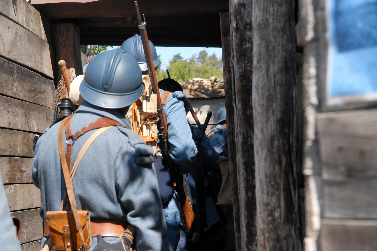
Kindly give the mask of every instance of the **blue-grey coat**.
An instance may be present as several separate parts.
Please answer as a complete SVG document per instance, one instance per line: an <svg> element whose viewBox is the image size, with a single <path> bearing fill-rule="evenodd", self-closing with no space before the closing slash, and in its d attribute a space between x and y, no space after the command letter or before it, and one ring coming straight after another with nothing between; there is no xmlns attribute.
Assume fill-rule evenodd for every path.
<svg viewBox="0 0 379 251"><path fill-rule="evenodd" d="M228 154L227 137L227 131L222 125L218 125L211 131L214 131L213 135L210 136L210 141L213 147L218 154L219 154L220 158L228 158Z"/></svg>
<svg viewBox="0 0 379 251"><path fill-rule="evenodd" d="M14 225L10 214L9 207L6 194L4 188L3 184L0 184L0 244L1 250L21 251L21 247L18 239L16 233ZM3 180L1 174L0 172L0 180Z"/></svg>
<svg viewBox="0 0 379 251"><path fill-rule="evenodd" d="M93 106L86 102L82 102L71 121L72 132L74 133L95 120L102 117L107 117L124 125L129 129L119 126L114 127L101 134L92 144L82 158L73 181L75 195L79 209L89 210L92 219L99 219L123 221L127 221L137 229L135 241L139 250L168 250L168 246L165 220L160 199L155 169L153 165L153 149L144 143L137 134L130 130L130 126L123 114L116 110L105 109ZM46 130L37 142L32 170L33 183L40 188L42 201L41 218L46 219L45 212L59 210L65 187L64 179L62 173L57 143L57 136L60 123L57 123ZM74 143L71 166L72 166L80 150L86 141L96 130L92 130L82 136Z"/></svg>
<svg viewBox="0 0 379 251"><path fill-rule="evenodd" d="M196 156L197 152L197 148L192 138L191 130L186 118L186 110L188 109L189 103L184 93L180 91L177 91L171 94L167 102L163 107L167 118L168 135L169 149L168 153L172 161L176 164L182 166L183 170L190 170L191 166L191 162L195 161Z"/></svg>

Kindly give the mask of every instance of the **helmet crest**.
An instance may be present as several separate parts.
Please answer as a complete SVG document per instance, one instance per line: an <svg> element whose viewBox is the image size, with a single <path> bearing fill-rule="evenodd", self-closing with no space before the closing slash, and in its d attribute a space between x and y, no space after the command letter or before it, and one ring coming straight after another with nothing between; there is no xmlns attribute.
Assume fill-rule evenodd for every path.
<svg viewBox="0 0 379 251"><path fill-rule="evenodd" d="M135 58L138 62L141 61L142 57L144 57L144 53L142 41L139 35L135 34L133 37L134 48L134 52Z"/></svg>
<svg viewBox="0 0 379 251"><path fill-rule="evenodd" d="M102 86L104 91L108 91L112 86L115 73L116 70L121 60L123 52L122 50L116 50L116 52L108 55L107 60L104 71L104 73L102 81Z"/></svg>

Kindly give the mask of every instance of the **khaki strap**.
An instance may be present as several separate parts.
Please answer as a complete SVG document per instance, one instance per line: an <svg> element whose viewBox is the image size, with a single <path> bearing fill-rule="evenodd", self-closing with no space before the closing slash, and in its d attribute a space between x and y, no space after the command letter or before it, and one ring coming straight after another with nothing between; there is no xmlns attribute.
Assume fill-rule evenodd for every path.
<svg viewBox="0 0 379 251"><path fill-rule="evenodd" d="M105 127L101 128L94 133L86 142L79 153L77 158L75 162L72 170L70 175L71 177L71 181L72 181L75 175L79 163L87 150L94 140L101 134L107 130L113 127L114 126L107 126L109 127ZM60 211L62 211L65 203L67 199L67 193L65 193L64 197L61 204Z"/></svg>
<svg viewBox="0 0 379 251"><path fill-rule="evenodd" d="M215 131L211 131L207 136L209 138L213 135Z"/></svg>
<svg viewBox="0 0 379 251"><path fill-rule="evenodd" d="M60 125L58 136L58 148L61 161L62 167L63 172L66 185L66 188L71 207L74 217L77 229L79 231L80 237L85 246L83 231L80 223L78 211L75 197L72 183L65 156L64 150L63 135L63 130L66 118L65 118ZM88 250L88 247L84 247L85 250Z"/></svg>
<svg viewBox="0 0 379 251"><path fill-rule="evenodd" d="M162 96L161 94L161 99L162 105L166 105L167 102L172 93L172 92L167 91L163 91Z"/></svg>

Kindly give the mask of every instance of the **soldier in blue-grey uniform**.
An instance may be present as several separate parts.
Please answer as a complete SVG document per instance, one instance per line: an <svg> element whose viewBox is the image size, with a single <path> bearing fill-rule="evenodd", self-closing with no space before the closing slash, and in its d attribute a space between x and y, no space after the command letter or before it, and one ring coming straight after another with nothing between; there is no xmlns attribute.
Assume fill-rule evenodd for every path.
<svg viewBox="0 0 379 251"><path fill-rule="evenodd" d="M226 227L227 219L226 215L228 210L217 205L211 203L207 203L207 213L214 216L213 219L208 219L209 222L207 228L208 235L207 244L207 250L220 250L220 245L222 246L226 245L227 231ZM217 125L208 135L211 144L220 157L218 158L228 158L227 131L226 114L226 110L224 105L217 111ZM220 190L221 185L220 183L218 188ZM209 196L206 200L210 201ZM216 190L218 195L219 190Z"/></svg>
<svg viewBox="0 0 379 251"><path fill-rule="evenodd" d="M91 224L101 222L105 224L112 223L122 225L127 222L136 228L136 233L134 241L138 250L168 250L167 230L158 188L156 172L153 163L153 150L134 132L125 117L128 107L140 97L144 89L141 72L136 61L129 55L119 48L114 50L107 51L94 57L88 66L85 77L80 86L80 93L84 100L74 114L71 121L71 129L73 134L97 119L105 117L115 121L122 125L113 127L102 134L95 140L84 155L78 167L72 183L79 210L89 210L91 218ZM61 168L61 162L58 151L57 138L60 121L46 130L40 137L36 145L32 171L33 182L41 191L42 204L41 217L46 220L46 211L58 211L65 191L65 186ZM71 160L71 167L74 163L80 150L89 137L96 131L96 129L86 133L74 142ZM98 235L105 236L103 240L108 243L120 243L119 233L102 233L100 228ZM98 238L93 238L90 250L96 248ZM48 238L44 235L41 245L45 244Z"/></svg>
<svg viewBox="0 0 379 251"><path fill-rule="evenodd" d="M217 121L217 126L211 131L209 135L211 143L213 147L219 155L221 157L228 158L227 134L226 111L225 107L225 105L218 110L217 115L218 123Z"/></svg>
<svg viewBox="0 0 379 251"><path fill-rule="evenodd" d="M167 119L168 141L169 148L168 153L173 165L180 168L180 173L185 174L189 172L191 167L191 163L195 161L197 150L196 146L192 138L190 128L186 120L186 110L188 110L188 101L184 93L180 91L173 91L163 106ZM184 221L179 200L179 196L174 187L174 178L172 174L167 168L167 160L163 159L158 149L154 162L157 172L158 181L161 199L166 220L169 245L169 251L182 250L186 250L187 246L186 237L184 230ZM139 64L142 74L147 74L148 70L145 58L141 37L137 34L128 39L122 44L121 48L132 56ZM155 70L159 63L155 47L151 41L149 41L150 48L152 55Z"/></svg>
<svg viewBox="0 0 379 251"><path fill-rule="evenodd" d="M0 249L3 250L21 251L20 243L17 237L14 225L10 214L9 207L6 194L4 188L3 184L0 184ZM3 181L2 177L0 172L0 180Z"/></svg>

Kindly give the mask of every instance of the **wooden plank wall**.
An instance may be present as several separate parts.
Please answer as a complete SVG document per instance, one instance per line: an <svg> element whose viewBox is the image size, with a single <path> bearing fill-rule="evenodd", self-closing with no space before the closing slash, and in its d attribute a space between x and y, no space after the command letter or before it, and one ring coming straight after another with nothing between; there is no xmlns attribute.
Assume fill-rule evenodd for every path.
<svg viewBox="0 0 379 251"><path fill-rule="evenodd" d="M377 246L376 221L377 223L377 109L372 109L364 110L340 112L322 113L317 115L317 128L322 166L323 193L321 227L321 250L352 250L376 250Z"/></svg>
<svg viewBox="0 0 379 251"><path fill-rule="evenodd" d="M344 250L348 251L359 250L372 251L377 249L377 109L365 109L357 110L358 106L351 104L347 104L343 107L338 108L345 111L329 112L336 109L327 106L326 88L331 72L327 72L329 51L327 32L328 27L327 0L299 0L300 18L298 29L298 39L299 45L304 45L304 60L302 84L303 88L304 122L304 156L303 173L305 178L306 234L304 241L304 251L311 251L318 250L325 251Z"/></svg>
<svg viewBox="0 0 379 251"><path fill-rule="evenodd" d="M20 239L23 251L37 251L40 247L39 241L42 237L42 221L39 214L41 204L40 191L32 184L31 169L34 154L33 147L33 139L35 135L40 134L52 123L55 91L53 69L52 63L54 59L54 46L51 41L50 28L49 22L25 0L5 0L0 2L0 114L0 167L10 209L12 215L17 217L21 220L22 228Z"/></svg>

